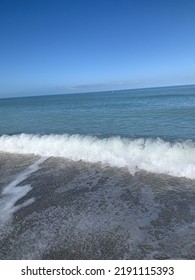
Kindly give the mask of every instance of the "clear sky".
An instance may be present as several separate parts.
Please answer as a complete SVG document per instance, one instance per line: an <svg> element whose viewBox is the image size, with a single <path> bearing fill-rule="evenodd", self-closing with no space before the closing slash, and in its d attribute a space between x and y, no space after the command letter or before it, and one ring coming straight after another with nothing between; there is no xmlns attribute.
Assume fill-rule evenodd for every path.
<svg viewBox="0 0 195 280"><path fill-rule="evenodd" d="M188 84L195 84L195 0L190 0L1 0L0 5L0 97L91 91L171 85Z"/></svg>

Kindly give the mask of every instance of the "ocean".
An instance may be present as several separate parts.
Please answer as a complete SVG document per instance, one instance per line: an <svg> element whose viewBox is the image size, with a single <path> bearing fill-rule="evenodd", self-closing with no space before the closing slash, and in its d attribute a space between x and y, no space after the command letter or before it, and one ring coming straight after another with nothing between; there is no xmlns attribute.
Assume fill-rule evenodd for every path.
<svg viewBox="0 0 195 280"><path fill-rule="evenodd" d="M43 96L0 99L0 259L195 259L195 86L179 86L175 87L152 88L117 91Z"/></svg>

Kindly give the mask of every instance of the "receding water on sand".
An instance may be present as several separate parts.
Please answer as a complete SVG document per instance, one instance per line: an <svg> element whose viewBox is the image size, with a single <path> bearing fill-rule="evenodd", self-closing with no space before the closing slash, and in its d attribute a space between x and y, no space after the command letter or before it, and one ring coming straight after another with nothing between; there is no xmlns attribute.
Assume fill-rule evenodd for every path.
<svg viewBox="0 0 195 280"><path fill-rule="evenodd" d="M1 229L4 224L0 237L0 259L195 259L195 181L187 178L178 178L166 175L150 173L143 171L135 172L133 176L127 168L112 167L98 163L89 163L81 161L76 162L62 158L52 157L46 159L29 155L20 155L1 153L0 158L1 171L2 175L0 183L1 189L0 203L5 205L7 190L12 199L7 201L8 209L1 217ZM19 194L15 194L18 189Z"/></svg>
<svg viewBox="0 0 195 280"><path fill-rule="evenodd" d="M31 165L27 167L24 171L15 176L15 178L3 188L2 193L0 209L0 233L5 231L4 230L5 226L6 228L6 224L10 222L14 213L21 208L27 206L32 203L34 202L34 198L29 198L31 199L26 200L21 204L16 205L17 201L18 201L27 195L27 194L32 188L30 184L22 185L20 184L24 181L33 173L37 171L39 167L39 165L45 161L45 158L40 158L40 159L36 161Z"/></svg>

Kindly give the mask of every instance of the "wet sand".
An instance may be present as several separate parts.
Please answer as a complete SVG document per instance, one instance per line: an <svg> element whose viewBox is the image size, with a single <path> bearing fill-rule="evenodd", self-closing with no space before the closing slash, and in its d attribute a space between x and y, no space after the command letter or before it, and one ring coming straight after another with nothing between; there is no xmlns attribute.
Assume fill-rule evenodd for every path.
<svg viewBox="0 0 195 280"><path fill-rule="evenodd" d="M31 169L27 169L40 158L33 156L0 153L0 202L6 207L0 209L0 259L195 259L195 181L193 180L143 172L138 172L132 175L124 168L113 168L99 164L93 164L80 161L75 162L60 158L46 158ZM10 186L9 192L5 192ZM25 173L26 178L22 179ZM11 199L14 203L10 204Z"/></svg>

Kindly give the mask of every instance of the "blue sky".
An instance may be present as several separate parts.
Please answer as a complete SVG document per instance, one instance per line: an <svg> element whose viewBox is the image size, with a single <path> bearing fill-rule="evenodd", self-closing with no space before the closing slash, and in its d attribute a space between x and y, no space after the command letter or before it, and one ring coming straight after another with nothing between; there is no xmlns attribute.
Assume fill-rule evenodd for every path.
<svg viewBox="0 0 195 280"><path fill-rule="evenodd" d="M195 84L195 1L183 0L88 0L5 0L0 2L0 97L30 95L64 93L120 89L185 84Z"/></svg>

